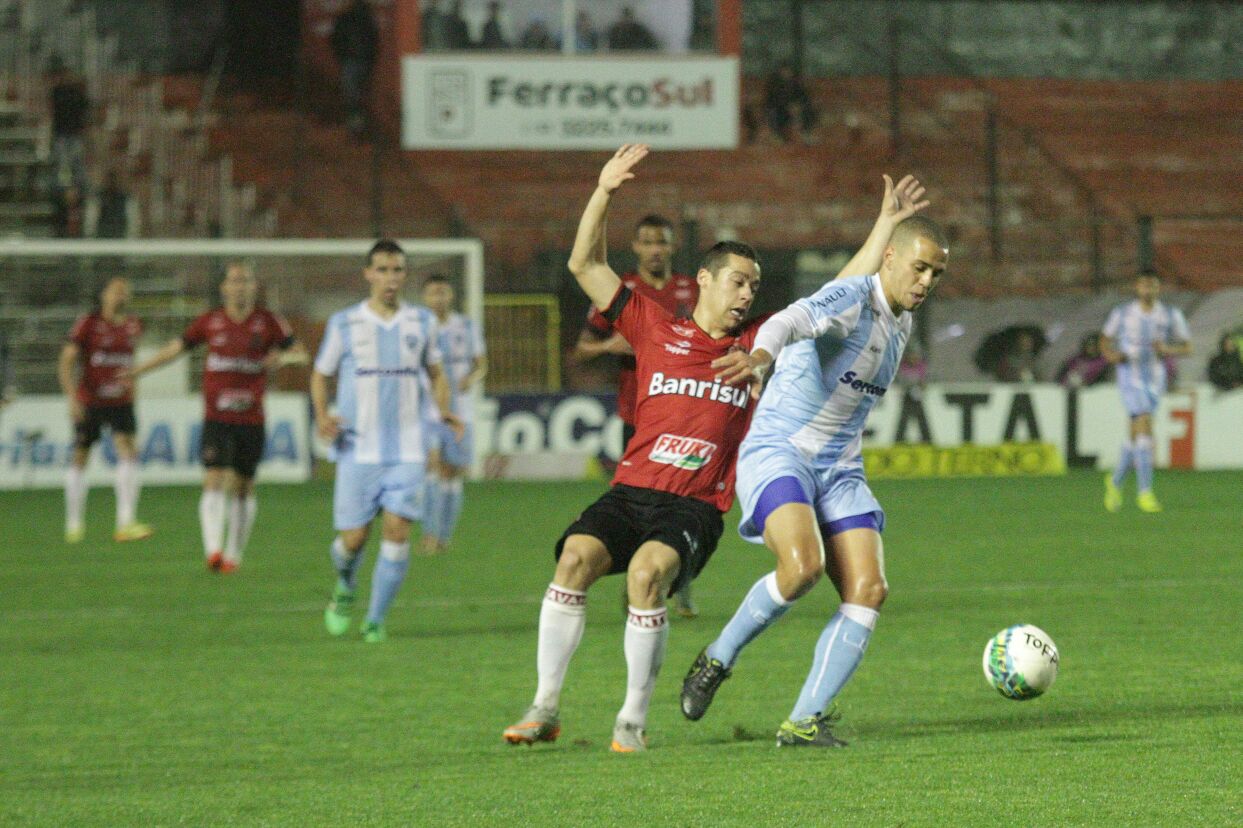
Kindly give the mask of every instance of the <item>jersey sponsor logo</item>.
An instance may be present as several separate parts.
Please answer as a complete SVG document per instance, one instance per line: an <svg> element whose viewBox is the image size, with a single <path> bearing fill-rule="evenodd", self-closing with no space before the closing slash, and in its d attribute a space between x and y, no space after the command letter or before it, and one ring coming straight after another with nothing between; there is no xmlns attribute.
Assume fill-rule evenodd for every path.
<svg viewBox="0 0 1243 828"><path fill-rule="evenodd" d="M132 354L126 353L99 351L93 351L90 357L90 365L94 367L111 367L124 368L132 365L133 359Z"/></svg>
<svg viewBox="0 0 1243 828"><path fill-rule="evenodd" d="M717 449L716 444L696 438L665 433L658 437L648 457L651 461L693 471L700 469L710 461Z"/></svg>
<svg viewBox="0 0 1243 828"><path fill-rule="evenodd" d="M241 357L224 356L209 352L205 365L205 370L211 372L227 372L251 374L260 374L265 372L265 366L263 361Z"/></svg>
<svg viewBox="0 0 1243 828"><path fill-rule="evenodd" d="M839 288L820 298L810 298L806 300L811 307L829 311L834 302L848 295L848 290L845 288Z"/></svg>
<svg viewBox="0 0 1243 828"><path fill-rule="evenodd" d="M252 409L256 402L254 394L248 390L240 389L226 389L218 395L215 405L216 410L223 412L241 413Z"/></svg>
<svg viewBox="0 0 1243 828"><path fill-rule="evenodd" d="M649 397L665 394L676 394L730 404L743 409L747 408L750 402L750 392L747 386L733 386L724 384L714 380L699 380L688 378L667 377L663 372L654 372L651 379L648 390ZM673 348L667 344L666 348Z"/></svg>
<svg viewBox="0 0 1243 828"><path fill-rule="evenodd" d="M666 351L675 355L689 355L690 352L689 348L680 347L676 344L664 343L663 346Z"/></svg>
<svg viewBox="0 0 1243 828"><path fill-rule="evenodd" d="M840 384L848 385L852 390L858 391L872 396L883 397L887 391L887 387L877 385L858 379L856 371L847 371L839 379Z"/></svg>
<svg viewBox="0 0 1243 828"><path fill-rule="evenodd" d="M355 375L359 377L376 376L384 377L403 376L417 376L419 373L419 369L415 367L385 368L360 368L356 368Z"/></svg>

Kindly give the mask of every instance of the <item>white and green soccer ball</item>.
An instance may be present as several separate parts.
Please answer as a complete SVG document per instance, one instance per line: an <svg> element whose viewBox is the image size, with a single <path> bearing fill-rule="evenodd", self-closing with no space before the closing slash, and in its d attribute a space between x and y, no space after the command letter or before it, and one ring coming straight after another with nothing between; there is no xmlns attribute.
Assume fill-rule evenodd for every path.
<svg viewBox="0 0 1243 828"><path fill-rule="evenodd" d="M1058 675L1059 655L1056 645L1044 631L1032 625L1018 624L1000 631L986 645L983 655L983 672L989 684L1009 699L1027 700L1041 695L1052 686Z"/></svg>

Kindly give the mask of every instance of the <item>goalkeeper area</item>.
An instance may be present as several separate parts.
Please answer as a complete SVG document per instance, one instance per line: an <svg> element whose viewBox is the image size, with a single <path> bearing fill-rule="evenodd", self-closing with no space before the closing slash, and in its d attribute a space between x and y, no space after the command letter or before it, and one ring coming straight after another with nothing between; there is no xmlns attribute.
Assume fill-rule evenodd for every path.
<svg viewBox="0 0 1243 828"><path fill-rule="evenodd" d="M261 512L243 573L222 579L201 567L193 487L149 488L142 509L159 533L146 544L112 544L100 530L75 547L61 545L59 491L6 492L0 562L3 584L0 824L41 825L980 825L1237 824L1243 761L1243 662L1236 634L1243 597L1243 558L1236 554L1239 472L1167 473L1162 516L1102 512L1095 473L1075 472L1061 479L876 481L876 493L887 505L890 596L863 669L842 696L845 751L778 751L772 744L836 595L823 583L746 652L703 721L688 724L677 709L680 678L702 646L722 627L748 585L772 566L770 553L737 539L735 509L718 553L696 585L701 617L675 620L649 720L650 751L640 756L611 755L608 740L625 681L619 579L610 578L590 593L587 630L562 696L562 736L555 744L516 748L501 743L501 729L527 706L535 683L536 619L552 567L551 543L604 483L470 483L460 530L449 554L415 559L380 646L326 636L321 615L332 584L330 485L260 486ZM998 629L1019 622L1035 623L1053 635L1062 653L1060 679L1047 695L1031 702L1009 702L987 686L979 667L982 647ZM101 491L91 500L88 527L107 528L112 497Z"/></svg>

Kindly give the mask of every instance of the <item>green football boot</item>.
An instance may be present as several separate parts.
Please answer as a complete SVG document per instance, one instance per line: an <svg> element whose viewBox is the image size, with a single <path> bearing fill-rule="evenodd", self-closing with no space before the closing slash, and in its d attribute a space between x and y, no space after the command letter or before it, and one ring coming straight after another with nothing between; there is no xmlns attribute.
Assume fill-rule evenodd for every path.
<svg viewBox="0 0 1243 828"><path fill-rule="evenodd" d="M347 632L350 625L350 617L355 598L354 591L346 589L338 583L334 590L333 596L324 613L324 623L329 635L340 636Z"/></svg>
<svg viewBox="0 0 1243 828"><path fill-rule="evenodd" d="M384 625L377 623L368 621L363 623L360 629L364 643L381 643L387 640L387 635Z"/></svg>

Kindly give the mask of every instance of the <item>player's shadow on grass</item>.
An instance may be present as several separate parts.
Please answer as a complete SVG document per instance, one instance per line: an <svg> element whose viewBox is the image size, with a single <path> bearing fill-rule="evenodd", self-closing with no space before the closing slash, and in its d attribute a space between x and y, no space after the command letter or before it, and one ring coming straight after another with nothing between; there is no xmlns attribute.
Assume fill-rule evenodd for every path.
<svg viewBox="0 0 1243 828"><path fill-rule="evenodd" d="M1107 722L1124 720L1132 722L1145 719L1191 718L1224 715L1243 716L1243 704L1224 702L1188 704L1163 704L1149 708L1128 708L1076 710L1038 710L1027 716L1005 715L944 719L929 721L904 722L892 727L879 726L875 730L885 732L890 738L916 738L957 734L1008 732L1064 727L1091 726L1095 727ZM1058 738L1067 741L1122 741L1137 738L1142 734L1116 734L1066 734Z"/></svg>

